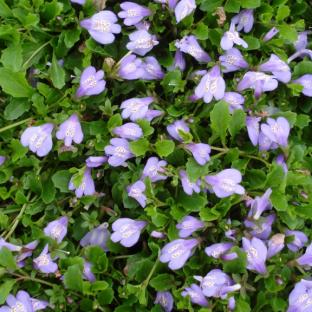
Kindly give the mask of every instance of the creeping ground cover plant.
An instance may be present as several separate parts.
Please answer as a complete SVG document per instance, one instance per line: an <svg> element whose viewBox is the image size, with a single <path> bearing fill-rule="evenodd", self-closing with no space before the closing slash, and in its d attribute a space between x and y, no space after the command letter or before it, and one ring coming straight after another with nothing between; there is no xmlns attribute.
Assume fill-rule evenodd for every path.
<svg viewBox="0 0 312 312"><path fill-rule="evenodd" d="M147 311L250 312L312 312L312 125L312 6L310 0L70 0L0 0L0 312L67 311L143 312Z"/></svg>

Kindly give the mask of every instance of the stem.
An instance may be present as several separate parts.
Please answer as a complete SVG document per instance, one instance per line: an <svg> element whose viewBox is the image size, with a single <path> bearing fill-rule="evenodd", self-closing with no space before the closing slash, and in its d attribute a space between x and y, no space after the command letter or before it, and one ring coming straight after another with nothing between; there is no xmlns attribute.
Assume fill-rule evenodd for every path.
<svg viewBox="0 0 312 312"><path fill-rule="evenodd" d="M149 283L149 282L155 271L159 263L159 257L158 257L148 276L142 284L145 289Z"/></svg>
<svg viewBox="0 0 312 312"><path fill-rule="evenodd" d="M230 150L227 148L223 148L211 146L209 147L213 150L214 150L222 152L227 152Z"/></svg>
<svg viewBox="0 0 312 312"><path fill-rule="evenodd" d="M0 128L0 133L6 131L10 129L18 126L31 120L32 120L32 118L28 118L23 120L12 124L4 127L2 128Z"/></svg>
<svg viewBox="0 0 312 312"><path fill-rule="evenodd" d="M271 164L262 158L257 156L250 155L243 152L239 152L239 155L244 156L248 158L254 159L262 162L268 167L272 166L271 165Z"/></svg>
<svg viewBox="0 0 312 312"><path fill-rule="evenodd" d="M23 68L26 69L28 64L36 55L37 54L44 48L49 44L51 43L51 40L49 40L49 41L40 46L37 50L35 50L32 54L26 61L23 65Z"/></svg>
<svg viewBox="0 0 312 312"><path fill-rule="evenodd" d="M11 272L6 272L11 275L19 278L23 280L29 280L35 282L36 282L52 287L54 287L54 284L43 280L41 279L31 277L27 275L23 275Z"/></svg>

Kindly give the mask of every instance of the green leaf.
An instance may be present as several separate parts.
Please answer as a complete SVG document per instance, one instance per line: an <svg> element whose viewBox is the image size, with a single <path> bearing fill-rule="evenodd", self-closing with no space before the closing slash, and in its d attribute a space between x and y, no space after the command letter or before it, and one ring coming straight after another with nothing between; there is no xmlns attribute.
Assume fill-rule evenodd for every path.
<svg viewBox="0 0 312 312"><path fill-rule="evenodd" d="M55 0L52 1L48 3L47 4L46 2L41 13L42 18L47 21L49 21L56 18L57 16L61 14L63 7L63 3L59 2L58 2Z"/></svg>
<svg viewBox="0 0 312 312"><path fill-rule="evenodd" d="M68 192L68 186L71 176L71 175L68 170L59 170L61 171L57 171L52 177L52 181L55 187L59 189L62 192Z"/></svg>
<svg viewBox="0 0 312 312"><path fill-rule="evenodd" d="M17 280L11 279L3 282L0 286L0 305L4 304L13 287ZM1 9L1 3L0 5L0 11Z"/></svg>
<svg viewBox="0 0 312 312"><path fill-rule="evenodd" d="M67 270L64 275L64 284L66 288L73 290L79 291L81 292L83 288L83 284L82 273L79 265L78 264L74 264L76 265L69 266Z"/></svg>
<svg viewBox="0 0 312 312"><path fill-rule="evenodd" d="M303 75L308 74L312 74L312 61L301 61L301 62L296 64L294 68L293 75L293 76L297 78Z"/></svg>
<svg viewBox="0 0 312 312"><path fill-rule="evenodd" d="M253 9L259 7L261 4L261 0L241 0L241 4L242 8L251 9Z"/></svg>
<svg viewBox="0 0 312 312"><path fill-rule="evenodd" d="M241 0L227 0L224 7L225 11L231 13L238 13L240 10Z"/></svg>
<svg viewBox="0 0 312 312"><path fill-rule="evenodd" d="M229 273L242 274L246 273L247 257L246 253L239 248L239 247L236 246L232 248L230 252L232 252L236 253L238 257L232 260L223 261L223 266L224 272Z"/></svg>
<svg viewBox="0 0 312 312"><path fill-rule="evenodd" d="M285 195L280 192L273 190L272 195L271 193L270 199L274 208L278 211L287 211L288 205L287 199Z"/></svg>
<svg viewBox="0 0 312 312"><path fill-rule="evenodd" d="M236 300L235 310L233 311L238 312L250 312L252 311L249 304L245 301L241 298L243 297L239 297L237 301Z"/></svg>
<svg viewBox="0 0 312 312"><path fill-rule="evenodd" d="M10 102L5 108L4 113L4 118L7 120L14 120L18 118L23 115L23 114L29 110L30 106L29 102L25 99L21 98L22 99L13 98Z"/></svg>
<svg viewBox="0 0 312 312"><path fill-rule="evenodd" d="M203 0L201 3L200 9L203 11L208 12L214 12L217 8L221 6L223 2L223 0Z"/></svg>
<svg viewBox="0 0 312 312"><path fill-rule="evenodd" d="M278 7L276 18L277 21L281 21L283 20L290 15L290 10L288 6L286 5L282 5Z"/></svg>
<svg viewBox="0 0 312 312"><path fill-rule="evenodd" d="M145 154L149 149L149 142L147 139L143 138L139 139L140 140L130 142L129 144L131 152L136 156L141 156L145 155Z"/></svg>
<svg viewBox="0 0 312 312"><path fill-rule="evenodd" d="M157 141L155 145L156 150L157 154L161 157L166 157L170 155L174 150L175 146L175 143L171 140L160 140L162 141Z"/></svg>
<svg viewBox="0 0 312 312"><path fill-rule="evenodd" d="M170 274L164 273L165 274L160 274L150 280L150 286L154 288L157 291L165 291L170 289L174 287L175 285L175 280L174 276Z"/></svg>
<svg viewBox="0 0 312 312"><path fill-rule="evenodd" d="M252 36L244 36L244 40L247 42L248 46L246 49L247 51L254 50L258 50L260 47L260 43L259 39Z"/></svg>
<svg viewBox="0 0 312 312"><path fill-rule="evenodd" d="M108 260L106 254L103 250L103 249L98 246L89 246L91 247L87 247L85 252L88 259L93 265L93 271L96 273L102 273L107 271L108 265Z"/></svg>
<svg viewBox="0 0 312 312"><path fill-rule="evenodd" d="M17 73L10 70L6 68L0 68L0 85L4 92L8 93L14 97L31 97L34 91L29 85L25 77L24 73L18 72Z"/></svg>
<svg viewBox="0 0 312 312"><path fill-rule="evenodd" d="M196 28L193 32L193 34L198 38L196 39L203 40L207 40L209 36L208 35L208 26L202 22L198 24Z"/></svg>
<svg viewBox="0 0 312 312"><path fill-rule="evenodd" d="M295 126L301 129L302 129L308 126L311 121L310 117L307 115L303 114L299 114L298 116L297 114L297 118L296 121Z"/></svg>
<svg viewBox="0 0 312 312"><path fill-rule="evenodd" d="M293 25L285 25L287 24L278 26L279 31L280 35L280 37L291 42L294 42L298 39L297 38L298 35L296 30L294 26L293 28Z"/></svg>
<svg viewBox="0 0 312 312"><path fill-rule="evenodd" d="M198 194L194 193L191 195L187 195L182 190L178 196L177 201L187 212L191 212L200 211L200 209L206 206L207 202L207 198Z"/></svg>
<svg viewBox="0 0 312 312"><path fill-rule="evenodd" d="M209 173L209 162L207 163L203 166L199 165L193 158L189 158L186 164L186 171L189 178L191 182L194 182L201 177Z"/></svg>
<svg viewBox="0 0 312 312"><path fill-rule="evenodd" d="M77 41L79 41L80 36L81 32L81 29L79 28L75 28L77 29L71 29L64 31L64 42L67 48L72 48Z"/></svg>
<svg viewBox="0 0 312 312"><path fill-rule="evenodd" d="M244 111L240 109L236 109L238 110L234 110L233 114L230 121L229 127L229 131L230 133L233 138L238 134L241 129L245 127L245 125L246 115Z"/></svg>
<svg viewBox="0 0 312 312"><path fill-rule="evenodd" d="M223 102L222 100L215 104L215 105L210 114L211 126L212 129L221 139L222 144L225 145L226 143L226 134L231 118L229 111L228 105L224 100Z"/></svg>
<svg viewBox="0 0 312 312"><path fill-rule="evenodd" d="M0 60L4 67L15 72L16 72L20 71L22 66L23 60L22 52L22 48L20 44L12 43L14 44L10 44L7 48L2 51L1 59Z"/></svg>
<svg viewBox="0 0 312 312"><path fill-rule="evenodd" d="M120 114L116 114L112 116L111 116L107 123L107 127L110 132L112 133L112 130L117 127L122 125L122 119Z"/></svg>
<svg viewBox="0 0 312 312"><path fill-rule="evenodd" d="M166 74L161 83L166 93L172 93L170 92L176 93L180 91L184 91L184 88L186 83L187 82L182 80L182 74L180 70L173 70L175 71L170 71Z"/></svg>
<svg viewBox="0 0 312 312"><path fill-rule="evenodd" d="M49 71L51 78L53 84L55 88L60 89L65 85L65 72L63 68L58 62L58 61L54 53L52 59L52 63Z"/></svg>
<svg viewBox="0 0 312 312"><path fill-rule="evenodd" d="M13 16L12 15L11 9L9 7L5 2L4 0L0 0L0 17L4 17L4 18L9 17Z"/></svg>
<svg viewBox="0 0 312 312"><path fill-rule="evenodd" d="M53 183L51 179L49 179L47 180L42 182L42 192L41 197L44 203L47 204L51 203L54 199L55 198L56 190Z"/></svg>
<svg viewBox="0 0 312 312"><path fill-rule="evenodd" d="M283 184L281 183L286 180L285 175L285 174L282 167L276 164L274 164L271 168L271 170L269 174L267 175L266 184L267 187L279 187Z"/></svg>
<svg viewBox="0 0 312 312"><path fill-rule="evenodd" d="M112 288L108 288L98 293L97 298L98 302L103 306L106 305L110 305L112 302L114 298L114 292Z"/></svg>
<svg viewBox="0 0 312 312"><path fill-rule="evenodd" d="M0 266L2 266L7 269L10 270L14 271L17 268L16 263L14 256L13 256L11 251L7 248L6 247L2 247L0 250Z"/></svg>

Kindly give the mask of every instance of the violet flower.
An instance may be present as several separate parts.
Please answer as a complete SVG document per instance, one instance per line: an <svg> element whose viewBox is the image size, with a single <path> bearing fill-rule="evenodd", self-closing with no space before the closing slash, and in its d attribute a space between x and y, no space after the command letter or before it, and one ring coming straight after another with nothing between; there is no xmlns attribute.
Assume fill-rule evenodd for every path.
<svg viewBox="0 0 312 312"><path fill-rule="evenodd" d="M294 288L291 292L288 299L289 303L289 306L287 312L310 312L312 308L312 281L310 280L301 279L300 282L296 283Z"/></svg>
<svg viewBox="0 0 312 312"><path fill-rule="evenodd" d="M58 267L56 263L55 264L51 258L51 256L48 252L48 245L45 245L45 246L41 253L37 258L33 259L33 261L35 269L39 270L40 272L48 274L49 273L54 273L57 271Z"/></svg>
<svg viewBox="0 0 312 312"><path fill-rule="evenodd" d="M190 131L189 127L188 126L184 120L178 120L173 123L167 126L167 130L170 136L178 141L183 141L183 139L181 136L180 131L184 133L189 133Z"/></svg>
<svg viewBox="0 0 312 312"><path fill-rule="evenodd" d="M263 131L260 131L259 136L259 151L266 151L276 149L278 148L278 144L274 143L270 138L263 133Z"/></svg>
<svg viewBox="0 0 312 312"><path fill-rule="evenodd" d="M190 36L186 36L181 39L176 41L175 45L180 51L190 55L194 57L198 62L207 63L211 60L210 56L202 49L197 40L195 36L191 35Z"/></svg>
<svg viewBox="0 0 312 312"><path fill-rule="evenodd" d="M296 51L298 51L302 50L306 48L308 44L308 37L306 36L312 32L306 31L302 31L304 32L299 32L298 35L296 42L294 44Z"/></svg>
<svg viewBox="0 0 312 312"><path fill-rule="evenodd" d="M146 188L145 184L141 181L140 180L136 182L128 187L127 188L127 192L129 197L133 198L144 208L146 205L146 196L144 193Z"/></svg>
<svg viewBox="0 0 312 312"><path fill-rule="evenodd" d="M299 84L303 86L303 88L302 93L307 96L310 97L312 97L312 74L306 74L293 81L293 83Z"/></svg>
<svg viewBox="0 0 312 312"><path fill-rule="evenodd" d="M142 69L141 79L146 80L159 80L163 78L164 77L164 73L162 70L161 66L155 57L151 56L147 56L149 57L145 57L142 61L141 69Z"/></svg>
<svg viewBox="0 0 312 312"><path fill-rule="evenodd" d="M185 146L187 150L189 150L192 154L194 158L198 164L203 166L204 165L210 160L210 155L211 149L209 145L208 144L200 143L190 143Z"/></svg>
<svg viewBox="0 0 312 312"><path fill-rule="evenodd" d="M183 72L185 70L186 66L186 62L182 52L178 49L177 49L175 53L173 65L168 68L168 70L173 70L178 69Z"/></svg>
<svg viewBox="0 0 312 312"><path fill-rule="evenodd" d="M161 239L165 238L167 236L162 232L161 232L153 230L150 235L152 236L150 237Z"/></svg>
<svg viewBox="0 0 312 312"><path fill-rule="evenodd" d="M112 132L116 135L124 139L135 140L137 140L143 136L143 132L140 126L135 123L127 123L123 125L115 128L114 128Z"/></svg>
<svg viewBox="0 0 312 312"><path fill-rule="evenodd" d="M48 224L43 230L46 236L50 237L55 240L60 244L66 235L67 233L68 219L69 218L65 216L49 223Z"/></svg>
<svg viewBox="0 0 312 312"><path fill-rule="evenodd" d="M4 163L6 159L6 157L1 155L0 158L0 165L1 167Z"/></svg>
<svg viewBox="0 0 312 312"><path fill-rule="evenodd" d="M207 74L206 74L202 77L200 82L195 89L195 95L199 98L203 98L204 103L210 103L214 97L216 99L214 100L219 100L223 98L224 96L225 90L225 86L226 88L225 82L220 72L220 66L216 65L210 70L209 70Z"/></svg>
<svg viewBox="0 0 312 312"><path fill-rule="evenodd" d="M156 157L150 157L147 161L142 174L143 177L149 177L151 181L151 182L155 182L168 179L167 178L165 174L165 167L167 164L167 162L163 160L160 160Z"/></svg>
<svg viewBox="0 0 312 312"><path fill-rule="evenodd" d="M273 142L283 147L287 147L288 143L288 138L290 131L290 127L289 123L287 119L283 117L279 117L275 120L269 117L267 120L267 124L262 124L261 126L261 130L264 134L266 136Z"/></svg>
<svg viewBox="0 0 312 312"><path fill-rule="evenodd" d="M156 36L149 33L145 30L138 30L136 31L135 31L129 35L130 42L126 45L127 49L141 56L143 56L153 49L152 48L160 42L156 40Z"/></svg>
<svg viewBox="0 0 312 312"><path fill-rule="evenodd" d="M29 148L32 152L37 154L40 158L41 157L45 156L51 151L53 143L52 140L52 136L51 134L54 126L50 123L48 123L38 126L33 126L28 128L22 133L21 140L21 144L25 147L29 147Z"/></svg>
<svg viewBox="0 0 312 312"><path fill-rule="evenodd" d="M144 118L146 120L150 122L155 118L159 117L163 115L163 112L159 110L151 110L149 109L146 114Z"/></svg>
<svg viewBox="0 0 312 312"><path fill-rule="evenodd" d="M287 174L288 170L287 164L286 163L285 158L283 154L279 154L276 158L275 160L278 165L282 166L284 173Z"/></svg>
<svg viewBox="0 0 312 312"><path fill-rule="evenodd" d="M249 33L251 30L253 26L254 22L253 10L249 9L245 9L247 10L243 10L233 17L231 21L234 25L237 25L237 30L239 31L243 30L245 33Z"/></svg>
<svg viewBox="0 0 312 312"><path fill-rule="evenodd" d="M223 243L216 243L209 246L205 248L205 253L210 257L212 257L216 259L222 258L222 256L230 250L234 245L234 244L230 242L227 242Z"/></svg>
<svg viewBox="0 0 312 312"><path fill-rule="evenodd" d="M117 220L112 224L112 228L114 232L111 236L111 240L116 243L119 242L122 246L127 247L131 247L135 245L138 241L142 230L147 224L147 223L148 222L139 220L141 221L134 220L127 218L121 218Z"/></svg>
<svg viewBox="0 0 312 312"><path fill-rule="evenodd" d="M292 251L294 252L298 252L308 241L308 237L302 231L286 230L285 233L286 237L293 237L293 239L292 241L287 243L287 247Z"/></svg>
<svg viewBox="0 0 312 312"><path fill-rule="evenodd" d="M245 101L245 97L240 94L236 92L225 92L224 95L223 100L229 104L229 110L232 114L234 110L239 109L243 109L243 105Z"/></svg>
<svg viewBox="0 0 312 312"><path fill-rule="evenodd" d="M270 59L266 62L260 65L259 67L259 71L270 72L280 81L284 83L288 83L290 81L291 77L291 72L289 66L277 56L275 54L271 54Z"/></svg>
<svg viewBox="0 0 312 312"><path fill-rule="evenodd" d="M190 181L187 175L186 171L180 169L179 174L181 181L183 190L186 194L191 196L194 193L192 192L199 193L200 191L200 180L198 179L197 181L193 182Z"/></svg>
<svg viewBox="0 0 312 312"><path fill-rule="evenodd" d="M126 80L131 80L140 79L142 76L144 71L141 67L142 63L142 60L138 58L134 55L129 55L121 59L118 69L118 76Z"/></svg>
<svg viewBox="0 0 312 312"><path fill-rule="evenodd" d="M265 35L263 38L263 41L266 42L270 40L279 33L279 31L276 27L272 27Z"/></svg>
<svg viewBox="0 0 312 312"><path fill-rule="evenodd" d="M72 142L76 142L74 143L79 144L82 142L84 136L82 130L79 120L78 116L75 114L73 114L65 121L60 125L59 129L56 133L56 137L60 140L64 140L64 145L68 147L72 145Z"/></svg>
<svg viewBox="0 0 312 312"><path fill-rule="evenodd" d="M266 217L261 217L257 220L252 221L250 220L245 220L244 223L245 226L250 229L250 233L251 235L260 239L265 240L271 235L272 229L272 225L276 218L274 214L272 214Z"/></svg>
<svg viewBox="0 0 312 312"><path fill-rule="evenodd" d="M107 163L108 158L105 156L91 156L86 159L86 166L89 168L94 168L102 166L106 161Z"/></svg>
<svg viewBox="0 0 312 312"><path fill-rule="evenodd" d="M184 297L189 296L192 303L199 305L203 307L207 307L208 306L208 302L203 293L201 288L197 285L195 284L191 284L190 287L186 287L182 293L181 292L182 297Z"/></svg>
<svg viewBox="0 0 312 312"><path fill-rule="evenodd" d="M89 232L85 234L85 236L80 240L80 244L82 247L91 246L97 246L101 247L104 251L108 251L107 244L107 242L110 237L110 233L108 230L108 225L107 223L103 223L97 227L93 229Z"/></svg>
<svg viewBox="0 0 312 312"><path fill-rule="evenodd" d="M71 179L68 186L69 190L75 190L75 194L77 198L81 198L82 196L86 196L93 195L95 192L95 187L94 182L92 178L91 171L91 169L87 167L88 168L85 168L82 180L80 185L79 186L75 186L73 182L73 176Z"/></svg>
<svg viewBox="0 0 312 312"><path fill-rule="evenodd" d="M139 119L144 119L145 116L148 110L148 106L154 101L154 97L146 97L142 98L131 98L122 102L120 107L122 110L122 114L121 114L123 119L129 118L131 121L135 121Z"/></svg>
<svg viewBox="0 0 312 312"><path fill-rule="evenodd" d="M132 154L129 147L129 143L127 140L118 138L114 138L110 140L110 145L109 145L105 147L105 152L107 156L108 154L108 162L111 166L115 167L122 166L127 166L126 161L131 158L135 156Z"/></svg>
<svg viewBox="0 0 312 312"><path fill-rule="evenodd" d="M175 7L175 15L177 23L178 23L193 12L196 8L196 5L195 0L182 0L178 2L178 3Z"/></svg>
<svg viewBox="0 0 312 312"><path fill-rule="evenodd" d="M248 44L242 39L240 38L239 34L235 29L235 25L232 23L231 23L229 31L226 31L221 39L220 45L223 50L228 50L233 48L234 44L242 46L245 48L248 48Z"/></svg>
<svg viewBox="0 0 312 312"><path fill-rule="evenodd" d="M115 39L115 34L121 33L121 25L116 24L117 20L117 16L112 11L105 10L98 13L94 14L91 18L85 19L80 22L81 27L85 28L89 33L92 38L96 41L102 44L111 44Z"/></svg>
<svg viewBox="0 0 312 312"><path fill-rule="evenodd" d="M248 135L253 146L257 146L259 142L260 125L259 123L261 119L260 117L249 116L247 117L246 118L246 124Z"/></svg>
<svg viewBox="0 0 312 312"><path fill-rule="evenodd" d="M223 73L227 73L237 71L243 69L245 69L249 67L248 63L246 62L241 53L238 49L234 48L230 48L232 49L227 50L223 56L222 54L219 58L220 63L221 61L221 69Z"/></svg>
<svg viewBox="0 0 312 312"><path fill-rule="evenodd" d="M158 304L162 307L165 312L171 312L173 308L174 301L173 297L169 291L158 291L155 299L154 304Z"/></svg>
<svg viewBox="0 0 312 312"><path fill-rule="evenodd" d="M233 194L237 194L242 195L245 193L245 189L239 184L242 180L242 176L240 172L238 170L234 169L226 169L222 171L215 175L206 176L205 179L206 181L210 186L217 197L222 198L230 196Z"/></svg>
<svg viewBox="0 0 312 312"><path fill-rule="evenodd" d="M168 265L170 269L175 270L182 268L193 253L194 249L199 243L197 239L177 239L173 241L168 243L162 248L160 256L160 262L165 263L169 263Z"/></svg>
<svg viewBox="0 0 312 312"><path fill-rule="evenodd" d="M308 246L307 247L305 253L297 259L296 260L297 263L302 266L307 266L312 267L312 243Z"/></svg>
<svg viewBox="0 0 312 312"><path fill-rule="evenodd" d="M124 23L126 26L130 26L138 24L143 18L148 16L152 13L151 12L147 7L139 5L133 2L129 2L128 1L121 3L120 6L122 10L118 13L118 17L124 19Z"/></svg>
<svg viewBox="0 0 312 312"><path fill-rule="evenodd" d="M96 279L92 271L92 264L90 262L86 261L84 261L83 273L83 277L87 280L91 282L95 282L96 280Z"/></svg>
<svg viewBox="0 0 312 312"><path fill-rule="evenodd" d="M235 296L234 298L233 296L229 298L228 301L228 309L231 311L235 310L236 305Z"/></svg>
<svg viewBox="0 0 312 312"><path fill-rule="evenodd" d="M18 291L15 297L13 295L9 294L7 297L6 301L7 305L6 306L2 306L0 309L1 312L31 312L35 311L33 308L32 301L31 303L31 298L27 292L22 290Z"/></svg>
<svg viewBox="0 0 312 312"><path fill-rule="evenodd" d="M285 245L284 243L285 235L280 233L273 235L270 239L267 244L268 244L267 259L271 258L272 257L278 253L283 249Z"/></svg>
<svg viewBox="0 0 312 312"><path fill-rule="evenodd" d="M39 300L34 298L29 298L31 299L31 303L32 305L33 311L37 311L46 309L49 305L49 302L43 300Z"/></svg>
<svg viewBox="0 0 312 312"><path fill-rule="evenodd" d="M247 72L239 83L237 87L237 91L242 91L249 88L254 89L256 98L259 98L262 93L265 92L275 90L278 86L278 82L274 76L267 75L263 73L259 72L254 72L248 71L250 72Z"/></svg>
<svg viewBox="0 0 312 312"><path fill-rule="evenodd" d="M82 5L84 5L86 1L87 0L70 0L70 2L75 3Z"/></svg>
<svg viewBox="0 0 312 312"><path fill-rule="evenodd" d="M197 280L201 282L200 286L204 295L207 297L212 297L225 299L228 293L231 292L239 290L242 286L239 284L234 284L233 280L226 274L222 271L218 269L213 269L204 277L199 276L195 276L193 277Z"/></svg>
<svg viewBox="0 0 312 312"><path fill-rule="evenodd" d="M2 238L0 238L0 250L4 247L10 250L11 251L19 251L23 248L21 247L7 242Z"/></svg>
<svg viewBox="0 0 312 312"><path fill-rule="evenodd" d="M197 218L190 216L185 216L176 226L176 227L179 231L179 237L181 238L185 238L191 236L193 232L194 232L200 229L204 228L205 224L200 220L197 219Z"/></svg>
<svg viewBox="0 0 312 312"><path fill-rule="evenodd" d="M268 188L265 193L261 196L256 196L255 199L247 201L247 205L250 206L250 210L248 214L248 217L253 219L258 220L263 212L267 210L270 210L272 207L270 200L270 197L272 193L272 189L270 188Z"/></svg>
<svg viewBox="0 0 312 312"><path fill-rule="evenodd" d="M103 81L104 75L104 71L102 70L96 71L95 67L91 66L90 66L86 68L85 68L82 73L80 79L80 85L76 93L77 98L78 97L94 95L98 95L104 91L106 85L106 81L104 79Z"/></svg>
<svg viewBox="0 0 312 312"><path fill-rule="evenodd" d="M266 269L265 263L267 256L267 248L263 242L259 239L255 237L254 237L250 240L244 237L242 239L243 248L247 255L247 269L256 271L260 274L266 274L267 270Z"/></svg>

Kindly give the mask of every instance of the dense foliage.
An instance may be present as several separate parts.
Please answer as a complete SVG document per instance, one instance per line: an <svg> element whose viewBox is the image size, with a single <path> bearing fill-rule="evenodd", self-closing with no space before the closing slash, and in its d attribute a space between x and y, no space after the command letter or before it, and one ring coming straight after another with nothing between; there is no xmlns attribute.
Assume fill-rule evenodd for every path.
<svg viewBox="0 0 312 312"><path fill-rule="evenodd" d="M312 283L309 271L312 265L311 225L312 213L312 132L310 115L312 108L312 54L311 47L312 8L310 0L195 0L135 0L137 5L111 0L51 0L0 0L0 164L0 311L17 311L30 312L42 309L49 311L229 311L312 311Z"/></svg>

